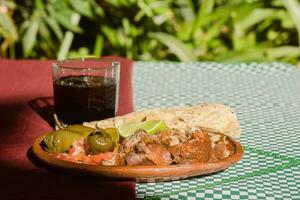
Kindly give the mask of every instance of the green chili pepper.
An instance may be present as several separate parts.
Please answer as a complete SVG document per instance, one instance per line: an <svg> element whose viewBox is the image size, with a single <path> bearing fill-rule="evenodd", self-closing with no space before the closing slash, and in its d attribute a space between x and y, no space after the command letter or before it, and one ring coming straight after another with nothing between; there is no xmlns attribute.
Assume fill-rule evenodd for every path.
<svg viewBox="0 0 300 200"><path fill-rule="evenodd" d="M111 136L103 130L97 130L95 131L89 135L88 134L87 141L88 153L90 154L94 154L107 152L112 150L114 146L114 142Z"/></svg>
<svg viewBox="0 0 300 200"><path fill-rule="evenodd" d="M43 140L43 142L45 146L46 151L50 153L62 153L68 150L74 142L78 140L84 136L80 133L68 130L56 130L58 131L54 131L47 135Z"/></svg>
<svg viewBox="0 0 300 200"><path fill-rule="evenodd" d="M68 130L77 132L83 135L84 138L86 139L88 135L92 133L92 132L96 130L93 128L92 128L85 126L77 124L73 125L72 125L64 129L64 130Z"/></svg>

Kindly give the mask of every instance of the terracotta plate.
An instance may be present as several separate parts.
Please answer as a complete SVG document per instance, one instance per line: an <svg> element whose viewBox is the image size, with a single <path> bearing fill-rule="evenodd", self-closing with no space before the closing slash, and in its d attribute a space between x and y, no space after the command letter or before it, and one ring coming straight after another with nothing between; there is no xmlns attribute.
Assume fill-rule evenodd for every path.
<svg viewBox="0 0 300 200"><path fill-rule="evenodd" d="M139 182L149 182L166 181L184 179L191 177L202 175L205 175L224 170L225 169L237 162L242 158L244 152L242 147L240 143L236 141L232 140L235 145L236 149L235 153L229 157L220 161L216 162L206 163L201 163L181 165L159 166L122 166L118 167L108 166L104 166L90 165L78 163L74 163L66 161L60 160L52 156L42 149L40 144L46 134L36 139L32 147L34 153L39 159L47 164L52 167L69 172L77 173L87 175L117 179L131 180L135 180Z"/></svg>

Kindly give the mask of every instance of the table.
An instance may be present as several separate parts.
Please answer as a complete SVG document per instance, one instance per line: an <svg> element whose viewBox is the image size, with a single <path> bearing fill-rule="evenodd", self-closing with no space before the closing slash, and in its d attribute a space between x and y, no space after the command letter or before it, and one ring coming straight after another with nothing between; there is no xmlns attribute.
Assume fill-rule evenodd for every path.
<svg viewBox="0 0 300 200"><path fill-rule="evenodd" d="M179 181L160 183L139 183L135 186L138 199L186 199L190 200L199 199L300 199L300 69L287 64L279 63L258 64L254 63L246 64L221 64L209 62L205 63L144 62L134 62L133 81L134 106L136 110L143 108L151 108L165 106L197 104L201 102L222 103L230 106L236 111L242 127L242 134L240 140L245 149L243 160L226 170L210 176L200 177Z"/></svg>

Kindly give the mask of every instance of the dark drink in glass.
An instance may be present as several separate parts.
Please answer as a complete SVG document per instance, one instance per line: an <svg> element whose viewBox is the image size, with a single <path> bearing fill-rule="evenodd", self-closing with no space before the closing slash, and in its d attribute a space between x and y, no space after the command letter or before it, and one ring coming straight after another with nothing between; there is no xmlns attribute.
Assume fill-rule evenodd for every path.
<svg viewBox="0 0 300 200"><path fill-rule="evenodd" d="M85 122L104 119L114 117L117 109L116 106L118 83L117 69L109 64L109 61L102 61L102 64L94 60L73 60L59 61L64 63L60 65L56 64L56 70L53 66L53 74L54 78L53 82L54 92L54 109L59 121L65 125L78 124ZM61 76L58 76L57 71L61 71ZM70 66L66 65L66 61ZM112 62L116 64L119 63Z"/></svg>
<svg viewBox="0 0 300 200"><path fill-rule="evenodd" d="M61 121L68 124L79 124L85 121L90 121L108 118L113 117L115 112L116 85L113 79L106 81L101 77L83 76L69 76L67 77L63 77L54 81L54 90L55 112Z"/></svg>

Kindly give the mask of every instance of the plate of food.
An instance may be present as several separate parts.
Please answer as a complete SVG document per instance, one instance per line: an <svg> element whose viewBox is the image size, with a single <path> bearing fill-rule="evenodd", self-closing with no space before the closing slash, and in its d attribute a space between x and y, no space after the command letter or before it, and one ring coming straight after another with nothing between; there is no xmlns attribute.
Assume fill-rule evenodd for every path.
<svg viewBox="0 0 300 200"><path fill-rule="evenodd" d="M34 155L49 166L69 172L116 179L131 180L142 182L149 182L179 180L201 175L205 175L221 171L241 160L244 152L241 144L234 139L239 137L241 130L235 113L229 107L219 104L199 104L199 105L170 108L147 110L130 113L126 115L99 121L86 122L81 125L73 125L42 135L34 141L32 148Z"/></svg>

